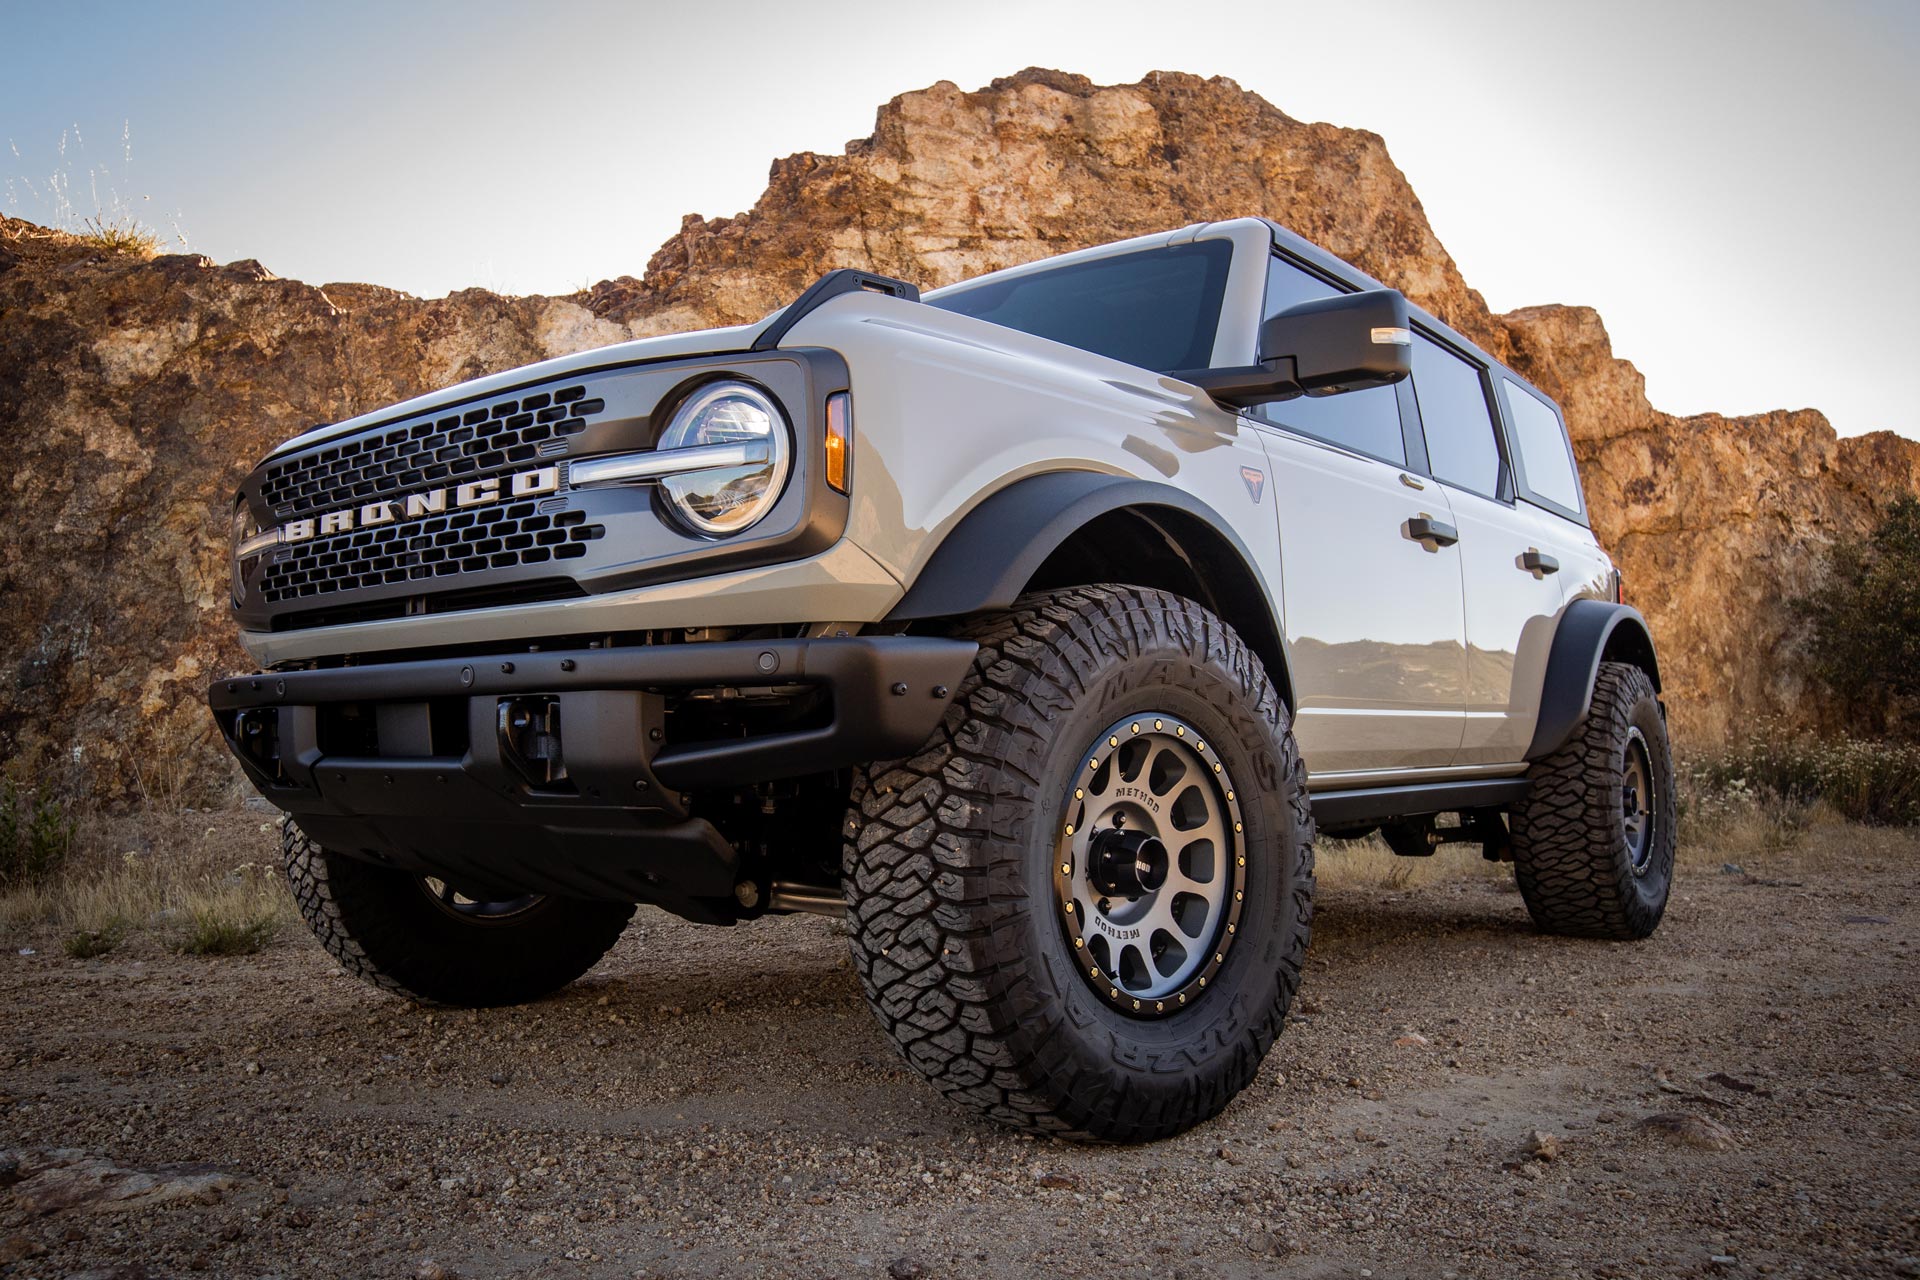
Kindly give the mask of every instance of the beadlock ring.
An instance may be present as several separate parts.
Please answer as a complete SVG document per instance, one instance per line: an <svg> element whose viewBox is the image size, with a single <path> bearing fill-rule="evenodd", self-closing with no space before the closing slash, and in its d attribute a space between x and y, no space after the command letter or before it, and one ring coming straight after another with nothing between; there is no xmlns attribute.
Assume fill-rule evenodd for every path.
<svg viewBox="0 0 1920 1280"><path fill-rule="evenodd" d="M1057 830L1052 869L1058 919L1084 981L1105 1003L1127 1016L1153 1020L1192 1008L1230 956L1244 904L1246 857L1244 819L1230 773L1202 733L1176 715L1151 711L1120 719L1097 736L1067 785L1063 817ZM1111 839L1116 824L1123 831L1148 834L1169 850L1169 870L1157 888L1146 890L1159 874L1118 882L1143 891L1132 897L1102 896L1089 877L1094 839ZM1209 876L1199 879L1197 845L1211 843ZM1177 948L1180 953L1168 970L1161 965Z"/></svg>

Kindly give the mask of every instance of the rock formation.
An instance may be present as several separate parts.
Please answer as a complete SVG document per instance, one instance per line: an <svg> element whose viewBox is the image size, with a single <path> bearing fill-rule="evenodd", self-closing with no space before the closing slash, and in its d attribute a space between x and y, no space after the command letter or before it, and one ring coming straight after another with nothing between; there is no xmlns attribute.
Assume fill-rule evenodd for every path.
<svg viewBox="0 0 1920 1280"><path fill-rule="evenodd" d="M482 373L634 336L751 319L781 304L829 266L860 266L932 285L1128 235L1251 212L1272 216L1400 289L1523 371L1567 405L1598 531L1657 630L1676 726L1701 743L1756 714L1810 714L1784 647L1779 602L1804 586L1828 540L1866 527L1879 504L1920 480L1920 445L1885 434L1841 441L1814 411L1677 419L1651 409L1633 366L1614 358L1598 315L1581 307L1536 307L1496 317L1462 278L1378 136L1291 119L1230 81L1159 72L1134 85L1104 87L1058 72L1030 70L970 94L944 83L894 99L880 110L874 134L836 157L806 153L777 161L755 209L731 219L689 217L638 278L620 277L568 298L508 298L473 289L430 302L365 284L313 286L277 279L258 265L176 255L141 261L13 220L0 223L0 506L8 535L0 545L0 638L11 673L0 681L0 754L97 796L198 795L234 780L199 700L209 675L242 662L226 621L226 496L264 450L292 432Z"/></svg>

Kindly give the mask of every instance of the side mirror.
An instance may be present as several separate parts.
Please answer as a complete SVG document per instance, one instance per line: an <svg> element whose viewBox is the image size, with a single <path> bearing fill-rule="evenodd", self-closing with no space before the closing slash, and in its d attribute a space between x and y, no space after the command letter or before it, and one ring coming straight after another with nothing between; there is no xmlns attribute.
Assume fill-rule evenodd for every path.
<svg viewBox="0 0 1920 1280"><path fill-rule="evenodd" d="M1265 320L1259 334L1259 363L1246 367L1189 371L1174 375L1198 385L1220 403L1233 409L1305 395L1325 395L1394 384L1411 374L1411 332L1406 298L1396 290L1378 290L1318 299L1294 306Z"/></svg>

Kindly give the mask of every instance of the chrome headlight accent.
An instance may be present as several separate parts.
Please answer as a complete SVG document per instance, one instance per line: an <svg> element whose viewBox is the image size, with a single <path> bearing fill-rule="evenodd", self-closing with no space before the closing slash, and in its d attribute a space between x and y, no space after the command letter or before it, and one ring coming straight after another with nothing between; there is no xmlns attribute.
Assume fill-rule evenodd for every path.
<svg viewBox="0 0 1920 1280"><path fill-rule="evenodd" d="M237 499L230 516L231 585L233 598L236 606L244 601L246 593L242 547L250 537L255 536L256 528L248 501L244 497Z"/></svg>
<svg viewBox="0 0 1920 1280"><path fill-rule="evenodd" d="M633 458L633 465L650 468L668 505L680 520L701 533L723 536L739 533L760 520L778 500L791 470L793 446L791 429L782 410L765 391L742 381L720 381L698 389L675 413L649 461ZM574 483L585 483L580 470L592 464L575 464L570 473Z"/></svg>
<svg viewBox="0 0 1920 1280"><path fill-rule="evenodd" d="M282 541L282 530L276 527L262 531L253 517L250 506L245 497L236 501L231 520L231 547L233 559L237 568Z"/></svg>

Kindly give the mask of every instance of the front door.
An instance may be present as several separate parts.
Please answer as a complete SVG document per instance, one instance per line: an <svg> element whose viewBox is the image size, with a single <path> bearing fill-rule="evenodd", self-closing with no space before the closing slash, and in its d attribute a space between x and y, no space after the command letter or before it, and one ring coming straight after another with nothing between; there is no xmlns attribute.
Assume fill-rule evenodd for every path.
<svg viewBox="0 0 1920 1280"><path fill-rule="evenodd" d="M1446 766L1453 761L1462 737L1466 681L1465 631L1460 562L1450 542L1451 510L1445 492L1408 466L1418 438L1410 435L1411 397L1405 388L1388 387L1258 406L1249 415L1275 429L1262 433L1271 460L1282 564L1282 612L1296 702L1295 729L1309 773L1321 784L1363 785L1368 779L1354 775ZM1276 254L1270 261L1265 315L1340 291L1302 266Z"/></svg>
<svg viewBox="0 0 1920 1280"><path fill-rule="evenodd" d="M1453 761L1462 737L1466 667L1460 561L1453 546L1443 544L1454 518L1441 488L1385 463L1288 432L1263 433L1270 458L1281 548L1284 625L1295 698L1295 731L1309 772L1323 785L1329 775L1445 766ZM1392 388L1352 396L1392 395Z"/></svg>

